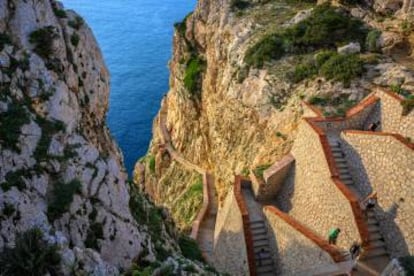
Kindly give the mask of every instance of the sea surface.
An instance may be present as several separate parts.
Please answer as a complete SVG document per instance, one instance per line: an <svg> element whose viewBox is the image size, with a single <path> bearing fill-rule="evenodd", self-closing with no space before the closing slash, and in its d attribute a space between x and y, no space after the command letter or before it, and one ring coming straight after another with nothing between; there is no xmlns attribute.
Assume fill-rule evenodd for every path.
<svg viewBox="0 0 414 276"><path fill-rule="evenodd" d="M98 41L111 74L111 82L110 105L107 120L112 134L122 150L126 167L130 175L136 161L146 153L152 134L152 121L159 108L162 97L168 90L168 83L169 73L167 65L172 53L173 24L181 20L191 11L195 8L196 0L164 0L160 1L148 0L101 0L97 1L85 0L63 0L65 8L74 10L84 18L92 29Z"/></svg>

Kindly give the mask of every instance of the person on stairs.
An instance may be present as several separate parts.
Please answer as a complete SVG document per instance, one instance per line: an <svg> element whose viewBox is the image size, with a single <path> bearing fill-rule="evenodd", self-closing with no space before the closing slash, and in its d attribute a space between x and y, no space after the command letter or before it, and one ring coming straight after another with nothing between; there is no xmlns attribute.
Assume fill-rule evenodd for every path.
<svg viewBox="0 0 414 276"><path fill-rule="evenodd" d="M364 210L366 217L371 209L372 211L375 206L376 206L377 202L377 193L375 192L373 192L365 198L361 203L361 209Z"/></svg>
<svg viewBox="0 0 414 276"><path fill-rule="evenodd" d="M328 240L329 244L333 244L336 245L337 239L339 235L340 231L341 232L340 228L334 228L330 230L328 236Z"/></svg>
<svg viewBox="0 0 414 276"><path fill-rule="evenodd" d="M357 242L353 242L352 246L350 247L349 251L351 255L352 260L356 260L359 255L360 255L361 251L361 245Z"/></svg>

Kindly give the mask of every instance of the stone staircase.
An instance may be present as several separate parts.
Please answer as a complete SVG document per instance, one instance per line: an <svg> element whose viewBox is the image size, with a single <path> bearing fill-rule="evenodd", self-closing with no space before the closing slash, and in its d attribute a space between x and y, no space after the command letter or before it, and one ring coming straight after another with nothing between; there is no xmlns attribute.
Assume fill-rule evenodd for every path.
<svg viewBox="0 0 414 276"><path fill-rule="evenodd" d="M368 275L373 275L372 271L380 272L384 269L389 262L389 256L386 249L386 245L383 237L380 231L380 226L373 210L367 212L366 220L368 224L369 238L369 247L364 250L359 260L358 270L364 270L365 272L361 271L355 273L353 275L367 275L367 270L372 270ZM342 150L340 140L333 138L329 138L329 144L331 148L339 174L341 181L361 200L361 196L354 182L349 170L345 154Z"/></svg>
<svg viewBox="0 0 414 276"><path fill-rule="evenodd" d="M250 221L250 226L252 234L254 252L255 256L256 274L259 275L275 275L275 268L273 259L271 253L271 249L269 245L269 241L267 232L267 228L264 220L257 220L253 221Z"/></svg>

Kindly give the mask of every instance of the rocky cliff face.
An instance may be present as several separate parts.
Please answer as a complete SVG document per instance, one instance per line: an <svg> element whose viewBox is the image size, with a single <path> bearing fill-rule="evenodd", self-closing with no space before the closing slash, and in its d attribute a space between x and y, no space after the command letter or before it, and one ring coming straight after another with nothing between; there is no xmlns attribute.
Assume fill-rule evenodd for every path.
<svg viewBox="0 0 414 276"><path fill-rule="evenodd" d="M401 11L402 1L350 4L346 3L332 3L343 8L335 10L350 20L361 22L365 35L375 29L379 30L370 40L374 48L366 49L365 41L353 48L352 44L339 51L343 54L356 53L364 66L348 83L322 74L321 70L313 75L301 75L300 66L307 64L308 59L314 60L322 48L306 48L300 53L290 49L280 58L270 58L258 66L249 66L249 53L265 51L266 44L262 43L265 37L274 33L281 33L312 16L317 3L268 1L214 1L200 0L194 12L176 25L173 56L170 63L170 90L163 101L160 113L166 114L167 127L170 132L175 149L183 154L187 160L213 172L216 178L216 187L221 202L234 180L234 174L247 174L249 170L268 165L278 160L290 150L301 114L300 101L323 98L330 99L324 108L327 116L338 115L368 94L373 85L394 86L401 89L414 89L414 75L411 67L412 55L409 42L412 38L412 19L407 12ZM189 172L171 160L162 147L161 131L156 118L153 130L153 139L147 158L138 163L135 173L135 181L141 183L157 202L161 203L173 210L177 207L177 199L193 185ZM173 216L185 229L191 225L179 213ZM376 11L372 12L366 5L375 6ZM337 102L351 104L338 107ZM336 52L332 45L327 48ZM390 17L395 12L397 16Z"/></svg>
<svg viewBox="0 0 414 276"><path fill-rule="evenodd" d="M73 272L100 275L113 275L130 266L133 259L147 264L156 260L160 252L170 252L171 257L180 251L162 222L162 212L154 207L140 194L131 194L120 151L112 139L105 122L105 115L107 110L110 78L99 48L90 29L74 11L65 11L59 2L49 1L0 0L0 210L0 252L6 247L13 247L17 236L30 229L40 229L44 239L53 245L57 245L62 258L62 273L69 274ZM4 266L0 271L9 274Z"/></svg>

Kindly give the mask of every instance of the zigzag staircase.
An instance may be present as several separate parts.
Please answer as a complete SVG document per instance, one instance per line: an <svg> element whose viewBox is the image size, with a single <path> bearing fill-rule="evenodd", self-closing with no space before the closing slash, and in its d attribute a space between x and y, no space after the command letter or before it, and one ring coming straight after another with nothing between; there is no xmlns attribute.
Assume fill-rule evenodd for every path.
<svg viewBox="0 0 414 276"><path fill-rule="evenodd" d="M362 255L358 262L357 270L354 275L372 275L378 275L386 266L390 260L383 237L380 231L380 226L373 210L367 212L366 220L368 224L369 238L369 244L362 254ZM350 173L345 154L341 145L341 141L339 137L329 137L328 140L339 172L339 176L342 182L361 200L361 196Z"/></svg>

